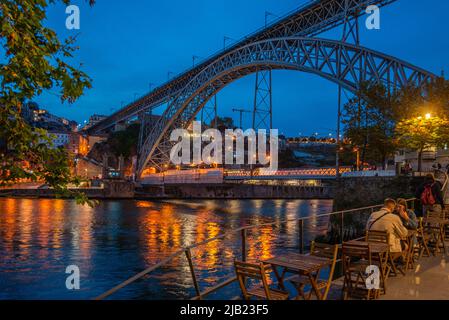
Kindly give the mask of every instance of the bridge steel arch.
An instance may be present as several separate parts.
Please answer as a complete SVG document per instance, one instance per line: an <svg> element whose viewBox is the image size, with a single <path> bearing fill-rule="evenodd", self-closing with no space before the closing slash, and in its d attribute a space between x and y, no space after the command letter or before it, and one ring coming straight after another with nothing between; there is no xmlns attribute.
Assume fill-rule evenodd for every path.
<svg viewBox="0 0 449 320"><path fill-rule="evenodd" d="M213 61L189 82L178 94L148 135L139 153L137 172L137 177L141 177L143 171L148 165L163 170L163 165L169 163L170 151L174 143L169 141L170 135L173 129L187 128L210 98L230 83L247 75L261 70L274 69L284 69L295 70L314 74L340 85L344 88L355 93L363 82L370 81L383 84L392 90L410 85L422 86L437 76L413 65L391 56L362 47L349 44L338 41L315 38L293 37L285 37L265 40L253 43L237 49Z"/></svg>
<svg viewBox="0 0 449 320"><path fill-rule="evenodd" d="M251 34L246 36L238 42L215 53L204 61L179 75L123 108L119 110L104 120L85 130L90 134L100 133L109 130L117 123L136 116L141 112L149 110L167 102L188 84L190 80L197 75L218 58L238 48L243 47L248 44L263 40L284 37L298 36L305 37L305 36L312 37L341 25L348 19L351 20L366 14L365 9L371 5L375 5L381 8L397 1L398 0L311 0L295 10L287 14L274 23Z"/></svg>

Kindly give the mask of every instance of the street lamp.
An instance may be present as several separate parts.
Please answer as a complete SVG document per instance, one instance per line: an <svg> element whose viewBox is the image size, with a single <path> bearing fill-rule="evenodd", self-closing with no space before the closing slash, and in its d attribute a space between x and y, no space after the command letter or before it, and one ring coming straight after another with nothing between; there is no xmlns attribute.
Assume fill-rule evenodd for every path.
<svg viewBox="0 0 449 320"><path fill-rule="evenodd" d="M430 120L432 117L433 116L429 113L428 112L425 116L426 121L427 120Z"/></svg>
<svg viewBox="0 0 449 320"><path fill-rule="evenodd" d="M277 17L278 17L277 15L267 11L265 11L265 29L268 25L268 19L270 16Z"/></svg>
<svg viewBox="0 0 449 320"><path fill-rule="evenodd" d="M232 40L230 41L234 41L234 39L230 37L226 36L224 36L223 41L223 47L224 51L226 48L227 41Z"/></svg>
<svg viewBox="0 0 449 320"><path fill-rule="evenodd" d="M195 67L195 64L196 60L201 59L201 57L196 55L193 55L192 57L193 67Z"/></svg>
<svg viewBox="0 0 449 320"><path fill-rule="evenodd" d="M354 151L356 154L356 165L357 171L360 171L360 150L357 146L356 148L355 146Z"/></svg>

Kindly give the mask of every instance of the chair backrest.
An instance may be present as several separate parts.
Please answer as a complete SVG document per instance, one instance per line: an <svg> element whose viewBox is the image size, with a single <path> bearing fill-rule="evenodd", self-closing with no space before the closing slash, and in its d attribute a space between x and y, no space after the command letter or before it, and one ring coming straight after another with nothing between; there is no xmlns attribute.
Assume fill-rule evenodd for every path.
<svg viewBox="0 0 449 320"><path fill-rule="evenodd" d="M326 300L333 280L337 259L338 257L339 245L333 245L318 243L312 240L311 245L311 255L319 257L327 258L332 260L332 262L329 273L329 276L327 280L327 284L325 290L323 294L323 299Z"/></svg>
<svg viewBox="0 0 449 320"><path fill-rule="evenodd" d="M251 279L261 281L266 295L268 300L271 300L270 292L268 284L267 275L267 270L263 263L256 264L239 261L235 260L234 263L235 270L237 277L239 283L245 300L250 300L246 286L246 280Z"/></svg>
<svg viewBox="0 0 449 320"><path fill-rule="evenodd" d="M337 259L338 251L338 245L333 245L318 243L312 240L311 245L311 250L310 254L313 256L321 257L330 259L335 260Z"/></svg>
<svg viewBox="0 0 449 320"><path fill-rule="evenodd" d="M376 242L389 244L389 237L388 232L384 231L380 231L368 230L366 233L366 242Z"/></svg>
<svg viewBox="0 0 449 320"><path fill-rule="evenodd" d="M427 218L430 219L444 219L445 217L445 212L443 211L428 211L427 214Z"/></svg>
<svg viewBox="0 0 449 320"><path fill-rule="evenodd" d="M372 259L371 252L369 244L365 244L361 243L362 244L350 243L344 243L342 249L342 255L343 267L346 271L350 266L352 262L359 260L366 260L369 265L373 264L372 263Z"/></svg>

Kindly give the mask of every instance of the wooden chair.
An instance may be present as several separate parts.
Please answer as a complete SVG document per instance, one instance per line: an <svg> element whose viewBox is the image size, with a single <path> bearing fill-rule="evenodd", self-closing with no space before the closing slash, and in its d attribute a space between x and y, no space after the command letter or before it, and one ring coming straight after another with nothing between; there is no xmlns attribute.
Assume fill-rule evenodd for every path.
<svg viewBox="0 0 449 320"><path fill-rule="evenodd" d="M366 234L366 242L377 242L382 243L389 244L388 233L385 231L367 231Z"/></svg>
<svg viewBox="0 0 449 320"><path fill-rule="evenodd" d="M389 236L388 232L384 231L376 231L372 230L366 232L365 242L375 242L382 243L390 245ZM387 269L385 273L385 277L388 278L392 271L395 276L399 275L397 270L400 270L397 265L398 261L401 256L397 255L393 256L389 254L387 261ZM378 258L374 257L374 261L377 265L381 264ZM404 273L401 269L401 273L404 274ZM384 285L384 291L386 286Z"/></svg>
<svg viewBox="0 0 449 320"><path fill-rule="evenodd" d="M344 283L342 292L343 294L343 298L345 301L348 297L357 298L364 298L368 300L379 298L380 290L372 289L368 289L366 285L367 276L366 271L367 267L372 265L372 256L370 246L366 244L344 243L342 249L342 258L344 278Z"/></svg>
<svg viewBox="0 0 449 320"><path fill-rule="evenodd" d="M444 219L449 220L449 206L446 205L446 208L444 212ZM445 240L449 240L449 225L446 225L445 228Z"/></svg>
<svg viewBox="0 0 449 320"><path fill-rule="evenodd" d="M262 263L257 264L253 264L239 261L235 261L234 263L236 275L245 300L250 300L252 297L263 300L287 300L289 296L288 292L286 292L270 288L268 284L267 274L270 268L266 266ZM253 287L250 289L247 288L247 279L251 279L261 283L261 285Z"/></svg>
<svg viewBox="0 0 449 320"><path fill-rule="evenodd" d="M423 217L419 218L419 224L418 226L416 240L417 238L417 245L414 250L414 254L416 255L418 260L420 260L423 256L425 252L426 256L426 257L430 257L431 255L428 245L429 239L429 234L428 234L424 232L425 228L424 226Z"/></svg>
<svg viewBox="0 0 449 320"><path fill-rule="evenodd" d="M322 292L322 299L326 301L328 296L333 279L334 274L338 255L339 246L337 245L320 244L313 241L311 244L311 250L310 255L313 256L327 258L333 260L329 270L329 274L327 279L318 279L317 284L318 289ZM298 298L302 298L305 300L310 300L312 296L313 290L310 290L309 294L306 297L305 290L305 286L310 285L310 279L307 277L297 275L289 279L290 283L297 289L298 293Z"/></svg>
<svg viewBox="0 0 449 320"><path fill-rule="evenodd" d="M445 226L440 223L435 223L427 221L424 227L424 232L428 237L428 247L432 249L434 255L435 255L442 250L446 256L446 250L444 230ZM429 211L427 214L427 220L443 220L445 216L445 212L433 211Z"/></svg>

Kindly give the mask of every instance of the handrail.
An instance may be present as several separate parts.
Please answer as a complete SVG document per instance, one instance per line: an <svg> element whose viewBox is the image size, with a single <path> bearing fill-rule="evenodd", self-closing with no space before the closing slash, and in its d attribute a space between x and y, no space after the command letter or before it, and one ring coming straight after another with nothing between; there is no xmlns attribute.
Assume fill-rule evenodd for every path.
<svg viewBox="0 0 449 320"><path fill-rule="evenodd" d="M195 274L190 253L191 250L205 245L218 240L223 239L232 234L242 233L242 249L243 261L246 257L246 231L249 230L280 224L293 223L299 222L301 227L303 228L304 222L307 220L340 215L343 219L345 215L361 211L374 210L382 207L384 205L375 205L366 207L352 209L322 214L315 216L302 217L297 219L288 219L267 223L252 225L230 230L215 237L207 239L199 243L184 247L176 251L169 256L158 263L146 269L107 291L94 299L95 300L102 300L112 295L121 289L138 280L150 273L172 261L175 258L185 254L188 260L197 295L194 299L200 299L235 281L234 278L229 279L217 285L213 288L206 289L204 292L199 292L198 283ZM303 230L300 230L300 236L303 244L302 233ZM407 199L408 202L416 200L416 199Z"/></svg>

